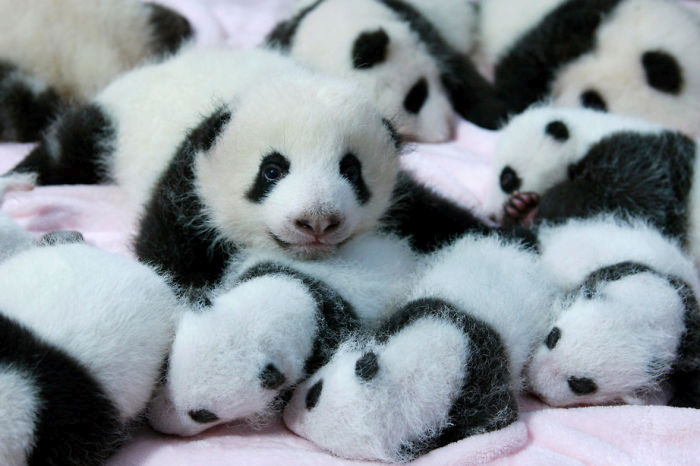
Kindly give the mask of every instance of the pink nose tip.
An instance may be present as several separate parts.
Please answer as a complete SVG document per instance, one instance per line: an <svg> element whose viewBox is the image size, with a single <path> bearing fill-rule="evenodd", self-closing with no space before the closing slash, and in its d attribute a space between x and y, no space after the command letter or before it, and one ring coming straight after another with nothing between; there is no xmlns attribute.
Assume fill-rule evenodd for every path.
<svg viewBox="0 0 700 466"><path fill-rule="evenodd" d="M337 215L327 215L325 216L302 217L294 220L295 227L300 231L312 234L315 236L320 236L328 234L336 230L342 224L342 219Z"/></svg>

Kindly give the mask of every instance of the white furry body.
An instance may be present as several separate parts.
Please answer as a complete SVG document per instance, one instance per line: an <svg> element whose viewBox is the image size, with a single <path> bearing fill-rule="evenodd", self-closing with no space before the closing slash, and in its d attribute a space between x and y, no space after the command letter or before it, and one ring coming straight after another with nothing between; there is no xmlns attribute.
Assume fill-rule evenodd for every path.
<svg viewBox="0 0 700 466"><path fill-rule="evenodd" d="M394 123L401 134L423 142L438 142L450 139L453 129L455 114L440 81L440 70L424 45L403 21L398 19L394 12L374 0L325 0L305 17L296 33L289 53L292 58L313 69L354 81L371 94L379 109ZM382 27L390 39L386 61L364 70L353 68L352 51L355 40L362 32L373 32ZM428 81L429 96L417 116L404 110L403 102L410 89L422 76ZM469 15L472 7L465 2L462 8L465 17ZM427 2L422 1L415 4L423 12L427 7ZM465 32L469 29L468 23L457 30ZM462 16L451 15L453 21Z"/></svg>
<svg viewBox="0 0 700 466"><path fill-rule="evenodd" d="M173 336L174 325L182 310L172 291L154 271L131 260L115 256L81 244L34 248L17 254L0 264L0 308L4 315L20 323L45 342L62 350L85 367L101 386L118 411L121 423L133 420L145 407L151 395ZM4 364L0 369L0 410L3 420L0 436L4 446L0 455L3 464L20 464L27 460L23 457L34 442L34 426L38 409L44 401L40 397L31 372L17 371Z"/></svg>
<svg viewBox="0 0 700 466"><path fill-rule="evenodd" d="M79 0L24 0L21 5L11 0L1 0L0 8L0 58L14 63L24 70L52 85L63 98L84 101L91 99L118 74L141 63L153 54L150 44L152 40L147 9L141 2L133 0L92 0L87 2Z"/></svg>
<svg viewBox="0 0 700 466"><path fill-rule="evenodd" d="M285 265L330 285L352 304L363 323L376 325L405 293L409 277L415 264L415 259L407 244L388 237L365 235L345 245L332 260L309 262L295 261L279 254L252 250L244 261L234 264L228 276L229 282L216 291L212 309L187 313L180 322L171 354L167 382L154 398L149 415L151 424L159 431L181 435L193 435L217 424L242 419L257 423L268 418L276 412L275 400L279 393L303 379L305 362L312 353L313 343L319 333L329 330L318 327L318 306L307 286L297 279L285 274L270 274L239 283L238 277L257 264L268 262ZM259 377L266 364L272 364L285 376L281 386L272 388L262 386ZM206 423L194 422L188 413L200 409L205 409L216 414L218 421Z"/></svg>
<svg viewBox="0 0 700 466"><path fill-rule="evenodd" d="M528 368L528 385L546 402L555 406L623 402L640 403L663 398L663 378L668 375L675 361L681 336L685 331L685 305L677 290L663 275L678 277L689 285L693 293L698 296L698 277L693 263L674 241L665 238L653 228L640 221L629 223L611 216L585 220L572 220L561 226L544 226L540 235L543 265L566 293L572 293L589 274L603 267L629 261L649 266L658 273L644 272L605 282L598 287L593 298L587 298L578 292L558 300L553 308L557 318L553 325L560 334L552 348L543 343L536 351ZM591 379L597 386L592 393L576 394L567 381L571 377Z"/></svg>
<svg viewBox="0 0 700 466"><path fill-rule="evenodd" d="M400 448L434 436L450 426L449 410L473 375L470 369L489 363L480 359L483 354L471 354L470 337L438 310L437 314L420 317L383 341L381 332L375 337L363 336L352 338L342 345L327 364L298 387L284 414L285 423L293 431L338 455L349 458L394 461L408 459ZM491 387L494 391L519 392L521 388L521 373L530 353L546 332L551 318L548 314L554 290L542 273L536 255L494 237L464 237L442 250L428 257L405 301L438 298L485 323L498 334L505 349L506 366L510 375L508 386ZM378 368L373 378L364 381L357 373L359 361L367 352L376 355ZM320 383L323 389L314 407L308 407L309 392ZM477 398L489 394L477 393ZM476 405L475 410L487 407Z"/></svg>

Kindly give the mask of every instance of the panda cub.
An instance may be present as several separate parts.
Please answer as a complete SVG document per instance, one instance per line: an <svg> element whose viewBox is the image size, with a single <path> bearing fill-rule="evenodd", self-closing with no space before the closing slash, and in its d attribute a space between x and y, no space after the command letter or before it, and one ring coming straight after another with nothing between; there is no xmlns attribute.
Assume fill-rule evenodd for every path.
<svg viewBox="0 0 700 466"><path fill-rule="evenodd" d="M475 6L468 1L452 0L436 3L424 0L302 0L291 18L278 24L267 38L267 46L282 51L301 63L319 71L353 80L369 91L383 113L393 119L401 136L424 142L441 142L451 138L454 130L454 109L463 117L481 126L494 129L507 116L504 104L496 99L492 87L477 71L467 56L473 44L472 32L476 22Z"/></svg>
<svg viewBox="0 0 700 466"><path fill-rule="evenodd" d="M0 264L0 443L0 463L4 465L102 464L126 438L129 426L144 410L154 389L173 337L175 322L182 310L170 287L151 268L79 243L54 246L31 247L8 258Z"/></svg>
<svg viewBox="0 0 700 466"><path fill-rule="evenodd" d="M211 308L185 314L179 324L169 360L166 382L159 390L149 409L149 420L155 429L167 434L192 435L219 424L241 419L257 425L278 413L296 384L317 370L348 335L364 326L374 326L385 319L387 312L406 291L406 279L414 268L415 258L407 244L390 237L365 235L344 246L333 259L312 262L298 261L265 251L248 251L245 260L234 263L227 277L227 283L215 291Z"/></svg>
<svg viewBox="0 0 700 466"><path fill-rule="evenodd" d="M700 41L700 17L679 1L652 0L500 0L486 0L482 6L481 38L485 54L494 66L495 86L501 98L508 103L512 111L520 112L535 102L550 98L556 106L587 108L640 117L696 135L700 135L700 57L696 46Z"/></svg>
<svg viewBox="0 0 700 466"><path fill-rule="evenodd" d="M536 344L544 338L551 322L549 315L554 289L544 277L536 253L493 236L466 236L428 257L404 305L376 332L352 336L341 344L326 364L297 388L284 413L285 423L291 430L337 455L348 458L388 461L405 461L462 438L503 428L518 419L517 396L521 389L523 368Z"/></svg>
<svg viewBox="0 0 700 466"><path fill-rule="evenodd" d="M668 397L664 390L670 385L671 405L700 408L700 310L698 306L698 277L692 260L686 257L675 242L664 237L654 228L641 221L628 222L608 216L583 220L572 220L561 226L546 225L538 230L543 264L566 294L554 304L554 314L558 316L549 333L535 353L527 371L528 387L547 403L556 406L622 402L639 404Z"/></svg>
<svg viewBox="0 0 700 466"><path fill-rule="evenodd" d="M700 260L700 195L698 146L696 141L680 133L638 120L582 109L565 109L542 107L531 109L513 118L499 137L494 173L485 205L486 213L496 220L509 219L519 221L533 218L559 220L571 217L587 217L603 212L617 212L646 219L665 233L683 240L696 259Z"/></svg>
<svg viewBox="0 0 700 466"><path fill-rule="evenodd" d="M16 1L0 0L0 108L0 140L35 141L66 103L88 102L117 75L146 61L175 52L193 33L188 21L173 11L160 5L132 0L93 0L89 2L78 0L26 0L19 9Z"/></svg>

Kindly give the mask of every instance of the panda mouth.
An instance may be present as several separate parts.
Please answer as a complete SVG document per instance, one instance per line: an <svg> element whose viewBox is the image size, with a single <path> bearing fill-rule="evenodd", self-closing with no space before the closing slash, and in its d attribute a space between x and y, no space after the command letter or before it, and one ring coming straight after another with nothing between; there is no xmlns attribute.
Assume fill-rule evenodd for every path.
<svg viewBox="0 0 700 466"><path fill-rule="evenodd" d="M323 242L317 239L313 241L303 242L290 242L282 239L273 233L269 232L270 236L277 244L281 248L292 252L303 257L318 257L332 253L341 245L348 241L349 237L339 242Z"/></svg>

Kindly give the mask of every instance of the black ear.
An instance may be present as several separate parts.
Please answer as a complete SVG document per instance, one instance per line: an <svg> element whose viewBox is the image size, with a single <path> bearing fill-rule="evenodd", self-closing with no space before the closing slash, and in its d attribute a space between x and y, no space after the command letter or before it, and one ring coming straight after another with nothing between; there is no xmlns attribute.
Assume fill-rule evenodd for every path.
<svg viewBox="0 0 700 466"><path fill-rule="evenodd" d="M672 94L679 94L683 86L682 70L676 58L668 53L661 51L647 51L642 56L642 63L649 86L661 92Z"/></svg>
<svg viewBox="0 0 700 466"><path fill-rule="evenodd" d="M372 32L363 32L357 38L353 46L352 55L353 64L356 69L367 69L372 67L379 63L383 62L386 58L390 39L386 32L381 28Z"/></svg>

